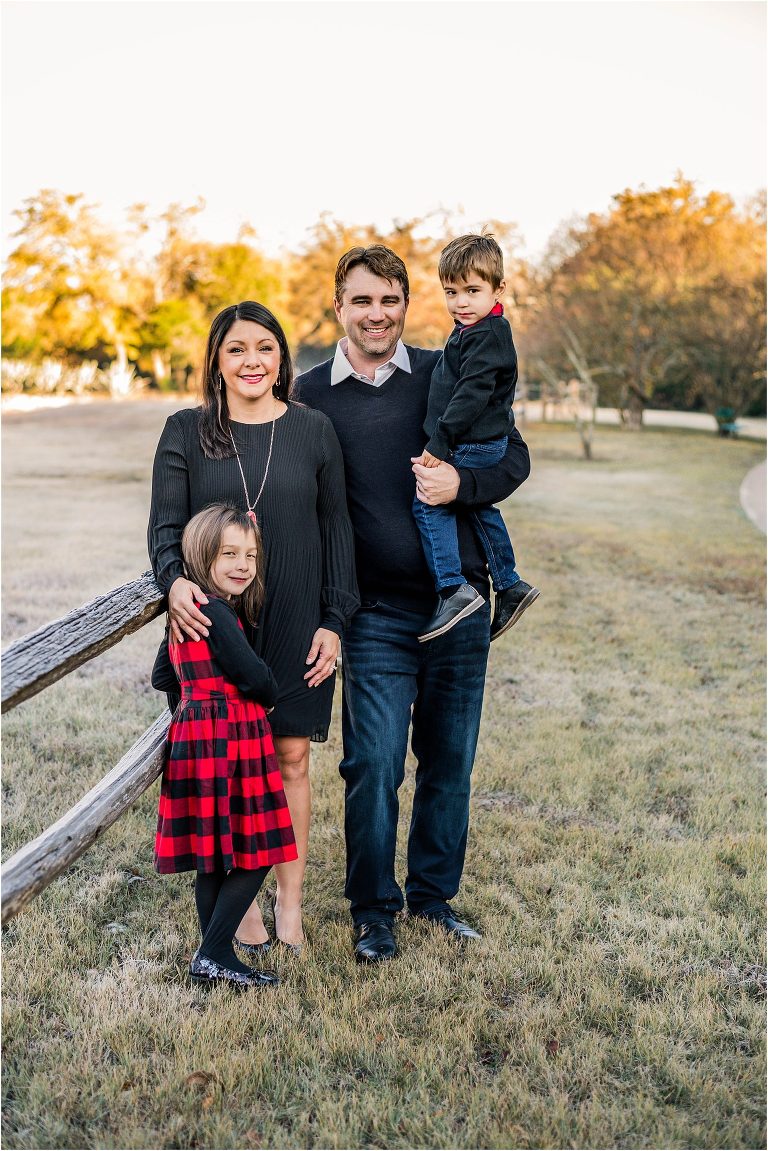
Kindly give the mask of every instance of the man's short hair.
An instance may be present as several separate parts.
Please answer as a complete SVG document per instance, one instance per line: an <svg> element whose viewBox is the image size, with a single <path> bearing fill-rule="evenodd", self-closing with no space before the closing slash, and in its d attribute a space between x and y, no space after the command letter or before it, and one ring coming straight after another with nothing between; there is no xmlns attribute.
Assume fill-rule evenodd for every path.
<svg viewBox="0 0 768 1151"><path fill-rule="evenodd" d="M481 235L469 234L460 236L452 240L441 252L438 269L441 284L465 282L469 280L472 273L489 283L494 290L498 289L504 278L503 253L491 233Z"/></svg>
<svg viewBox="0 0 768 1151"><path fill-rule="evenodd" d="M402 287L405 303L409 298L409 287L408 274L404 263L394 251L382 245L374 245L367 247L354 247L343 255L337 265L335 279L335 300L341 304L347 276L352 269L358 266L363 266L372 274L392 282L397 280Z"/></svg>

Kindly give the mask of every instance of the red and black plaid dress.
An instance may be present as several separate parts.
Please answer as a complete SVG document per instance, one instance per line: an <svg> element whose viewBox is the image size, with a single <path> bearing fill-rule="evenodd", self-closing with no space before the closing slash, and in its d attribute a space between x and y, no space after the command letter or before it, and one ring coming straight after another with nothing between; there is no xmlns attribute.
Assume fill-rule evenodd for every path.
<svg viewBox="0 0 768 1151"><path fill-rule="evenodd" d="M255 869L298 858L295 839L265 707L247 696L226 676L222 667L222 640L242 637L243 651L236 651L233 666L228 650L226 663L238 669L237 656L257 661L273 689L275 684L266 666L253 654L232 609L222 601L211 599L205 609L212 621L209 639L168 644L169 655L180 684L182 698L169 729L166 759L161 788L155 848L155 866L161 874L187 871L210 872L235 868ZM254 674L235 676L248 690L254 682ZM271 702L267 687L258 693Z"/></svg>

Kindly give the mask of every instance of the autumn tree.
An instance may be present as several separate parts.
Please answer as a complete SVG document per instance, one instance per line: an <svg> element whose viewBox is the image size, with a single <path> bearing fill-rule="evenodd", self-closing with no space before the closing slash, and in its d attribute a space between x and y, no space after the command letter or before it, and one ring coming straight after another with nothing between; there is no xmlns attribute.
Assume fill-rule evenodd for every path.
<svg viewBox="0 0 768 1151"><path fill-rule="evenodd" d="M692 284L679 302L679 323L686 336L682 366L670 372L670 387L678 389L680 407L702 406L713 415L723 409L731 409L735 415L747 413L762 399L761 410L765 411L766 313L766 265L765 198L763 194L754 200L743 213L733 213L719 233L720 250L716 254L716 265L709 275Z"/></svg>
<svg viewBox="0 0 768 1151"><path fill-rule="evenodd" d="M157 219L148 215L146 205L134 205L130 211L131 226L138 239L144 237L136 246L137 253L145 252L140 261L145 290L140 309L140 357L158 382L171 381L177 386L188 387L196 380L203 360L205 342L211 319L223 308L244 299L254 299L279 312L283 309L284 293L279 266L262 255L253 244L255 234L249 226L243 225L234 243L215 244L199 239L195 229L195 218L205 205L199 200L192 205L172 204ZM159 236L159 246L147 256L147 239L153 233Z"/></svg>
<svg viewBox="0 0 768 1151"><path fill-rule="evenodd" d="M69 364L86 358L104 362L116 360L122 368L136 355L138 334L134 306L138 285L121 236L102 224L93 206L86 203L82 194L68 194L46 189L28 199L15 214L21 225L14 235L19 241L8 258L3 287L4 330L2 347L9 356L39 359L49 355Z"/></svg>
<svg viewBox="0 0 768 1151"><path fill-rule="evenodd" d="M559 370L574 371L568 348L578 344L593 375L601 375L602 402L616 403L629 423L640 424L643 410L674 384L684 389L689 405L699 404L711 411L727 403L740 413L764 387L765 307L765 221L753 205L740 212L730 197L718 192L698 196L694 184L679 175L671 185L654 191L626 191L614 197L611 211L572 225L556 238L540 275L538 308L530 335L531 352Z"/></svg>
<svg viewBox="0 0 768 1151"><path fill-rule="evenodd" d="M132 210L134 226L146 234L160 233L159 247L153 245L151 249L148 292L145 297L141 320L141 359L151 364L152 375L159 384L172 383L178 387L187 387L202 361L207 323L207 317L198 290L206 265L206 244L196 236L193 220L205 205L199 198L193 205L174 203L156 218L149 216L145 205L135 205Z"/></svg>
<svg viewBox="0 0 768 1151"><path fill-rule="evenodd" d="M197 274L197 292L206 313L211 318L226 306L245 300L253 300L262 304L281 317L285 314L288 295L280 263L265 257L255 246L256 235L251 227L243 226L234 243L210 244L205 247L201 266ZM290 336L290 323L285 322L286 334Z"/></svg>

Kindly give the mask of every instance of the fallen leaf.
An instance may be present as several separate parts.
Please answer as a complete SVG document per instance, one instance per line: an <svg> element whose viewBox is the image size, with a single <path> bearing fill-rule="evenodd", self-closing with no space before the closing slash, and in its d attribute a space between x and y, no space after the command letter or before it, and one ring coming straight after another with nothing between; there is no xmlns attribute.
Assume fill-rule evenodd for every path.
<svg viewBox="0 0 768 1151"><path fill-rule="evenodd" d="M192 1087L202 1090L208 1087L210 1083L214 1081L214 1077L206 1072L200 1071L196 1071L187 1076L184 1082L185 1086Z"/></svg>

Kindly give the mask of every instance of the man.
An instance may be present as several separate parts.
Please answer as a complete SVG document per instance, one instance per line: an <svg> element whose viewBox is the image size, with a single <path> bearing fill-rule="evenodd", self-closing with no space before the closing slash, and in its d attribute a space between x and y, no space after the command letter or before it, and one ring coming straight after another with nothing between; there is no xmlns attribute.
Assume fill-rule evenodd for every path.
<svg viewBox="0 0 768 1151"><path fill-rule="evenodd" d="M395 957L394 918L405 904L394 874L399 789L404 777L409 731L417 763L405 892L410 913L436 923L456 939L479 939L479 933L456 916L448 903L459 889L468 832L470 780L479 731L489 640L489 603L426 645L417 640L432 612L434 591L411 510L415 475L417 496L430 505L455 501L463 575L487 600L489 588L484 558L464 510L504 499L527 478L530 468L527 447L514 429L505 458L492 468L457 472L447 461L431 469L417 464L425 443L423 429L430 378L440 353L406 346L401 341L408 304L409 285L405 265L393 251L379 245L346 252L337 266L334 307L345 334L332 358L296 379L294 397L330 416L343 449L349 511L355 531L357 572L362 605L344 635L343 740L345 754L339 769L345 781L346 895L350 901L357 961L371 963Z"/></svg>

